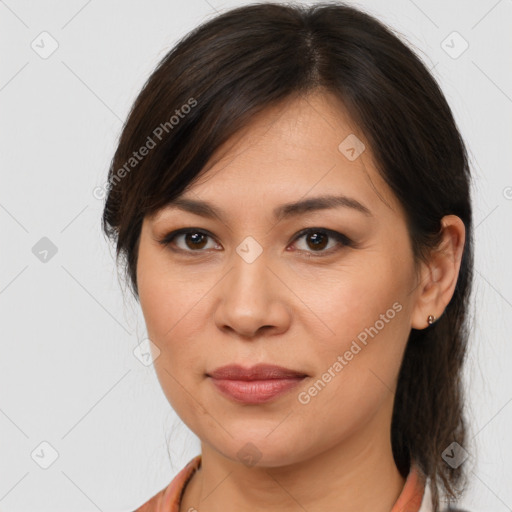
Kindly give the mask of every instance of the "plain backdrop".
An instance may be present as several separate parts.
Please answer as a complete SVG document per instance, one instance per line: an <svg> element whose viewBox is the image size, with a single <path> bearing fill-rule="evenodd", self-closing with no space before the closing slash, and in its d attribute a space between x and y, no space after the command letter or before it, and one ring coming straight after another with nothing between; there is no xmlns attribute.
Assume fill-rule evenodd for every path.
<svg viewBox="0 0 512 512"><path fill-rule="evenodd" d="M94 188L103 185L122 124L136 95L158 62L180 37L202 22L227 9L249 2L208 0L166 1L106 0L36 1L0 0L0 174L0 314L1 344L0 367L0 510L16 512L131 511L162 489L200 448L198 439L185 427L166 401L152 366L144 366L133 352L146 334L141 311L117 278L113 253L99 230L103 201L93 195ZM469 149L473 174L476 257L472 337L465 378L468 387L470 435L468 466L470 489L461 506L472 511L512 511L512 346L510 335L512 324L511 220L512 216L512 78L510 57L512 48L512 0L433 0L363 0L352 3L383 20L410 42L441 85Z"/></svg>

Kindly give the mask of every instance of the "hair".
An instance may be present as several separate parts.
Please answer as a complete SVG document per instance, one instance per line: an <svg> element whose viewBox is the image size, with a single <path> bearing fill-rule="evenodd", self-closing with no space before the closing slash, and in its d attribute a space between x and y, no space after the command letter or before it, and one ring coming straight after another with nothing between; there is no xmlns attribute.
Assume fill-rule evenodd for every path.
<svg viewBox="0 0 512 512"><path fill-rule="evenodd" d="M432 506L439 511L440 491L450 500L458 497L458 486L466 477L462 466L452 467L442 460L442 452L454 441L464 447L466 439L461 373L469 333L468 309L473 273L473 246L470 172L466 148L441 89L417 55L386 26L367 13L341 3L320 3L311 6L257 3L229 10L198 26L178 42L158 64L132 106L110 166L102 222L103 231L116 245L116 257L123 260L125 276L137 301L138 293L136 274L138 247L143 219L180 195L199 175L217 148L250 122L255 114L291 98L323 89L339 98L366 138L379 171L404 208L415 263L426 261L431 250L437 247L441 239L441 218L449 213L459 216L465 225L466 239L455 292L441 317L426 329L411 329L398 377L391 426L392 451L398 469L404 478L415 460L432 483Z"/></svg>

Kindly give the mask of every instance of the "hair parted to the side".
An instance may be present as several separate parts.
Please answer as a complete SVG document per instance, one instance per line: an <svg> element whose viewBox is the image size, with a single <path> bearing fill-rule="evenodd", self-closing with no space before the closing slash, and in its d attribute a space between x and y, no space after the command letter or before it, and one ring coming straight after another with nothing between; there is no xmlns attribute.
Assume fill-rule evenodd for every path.
<svg viewBox="0 0 512 512"><path fill-rule="evenodd" d="M454 440L464 447L466 440L461 374L469 331L468 307L473 275L473 242L469 163L466 148L441 89L419 58L385 25L361 10L339 3L321 3L310 6L264 3L247 5L224 13L199 26L178 42L159 64L140 92L126 121L109 172L109 184L102 222L103 231L116 243L117 259L122 258L125 276L138 299L136 272L138 247L143 216L156 212L192 184L217 148L248 123L253 115L285 100L320 89L336 94L366 138L378 169L404 207L416 263L424 260L439 241L442 216L453 213L462 219L467 233L455 294L440 318L425 330L411 330L399 375L391 427L393 455L403 477L407 474L411 460L417 461L432 483L432 500L435 511L439 510L441 494L449 501L457 497L465 476L462 465L453 469L441 458L442 453ZM127 167L135 150L152 145L142 158Z"/></svg>

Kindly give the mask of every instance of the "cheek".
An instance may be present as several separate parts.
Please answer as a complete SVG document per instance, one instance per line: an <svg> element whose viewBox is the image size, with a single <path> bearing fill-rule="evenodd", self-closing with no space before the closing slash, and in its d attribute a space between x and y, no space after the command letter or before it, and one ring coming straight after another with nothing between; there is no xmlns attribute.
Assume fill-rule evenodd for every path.
<svg viewBox="0 0 512 512"><path fill-rule="evenodd" d="M321 382L329 382L321 392L327 402L335 402L343 395L355 408L359 400L379 400L394 387L410 330L410 297L408 293L413 271L404 260L395 259L384 253L380 255L374 253L371 262L361 262L337 273L328 283L321 279L317 279L317 285L308 296L307 304L321 320L317 334L311 338L316 340L315 350L316 364Z"/></svg>
<svg viewBox="0 0 512 512"><path fill-rule="evenodd" d="M139 251L137 267L137 278L140 303L150 339L165 350L179 331L183 331L184 327L190 328L193 323L190 319L197 314L195 310L199 305L194 306L198 301L202 288L206 288L206 284L198 286L192 283L197 282L189 273L184 280L184 275L171 265L165 251L158 248L151 247L149 242L143 239Z"/></svg>
<svg viewBox="0 0 512 512"><path fill-rule="evenodd" d="M303 296L310 312L314 313L318 327L315 338L323 340L320 345L327 349L333 343L338 349L346 343L350 344L351 340L361 334L360 339L364 342L365 333L375 326L379 332L387 332L396 331L397 325L403 321L405 316L407 293L407 269L402 266L402 271L398 270L397 266L393 261L382 258L377 266L362 264L343 268L339 271L332 272L324 278L317 274L314 287L305 277L301 289L310 289Z"/></svg>
<svg viewBox="0 0 512 512"><path fill-rule="evenodd" d="M200 308L200 303L193 307L197 300L190 293L186 283L180 283L180 277L173 275L169 275L169 271L163 272L155 256L142 254L139 260L138 277L139 298L149 338L158 347L159 353L154 362L154 367L161 387L170 405L190 428L189 419L202 417L206 414L199 401L190 399L190 395L185 391L195 389L197 376L197 354L201 352L198 342L200 338L197 324L194 319Z"/></svg>
<svg viewBox="0 0 512 512"><path fill-rule="evenodd" d="M175 266L171 266L165 252L141 244L139 255L137 271L139 298L149 338L158 348L159 352L154 363L156 373L166 397L177 412L185 414L194 404L184 390L192 390L203 377L203 368L198 363L198 354L205 352L200 340L204 338L204 323L208 315L205 309L207 301L202 300L214 283L202 275L194 276L192 272L179 272Z"/></svg>
<svg viewBox="0 0 512 512"><path fill-rule="evenodd" d="M148 279L139 286L139 292L140 302L149 338L159 348L161 356L157 362L165 365L168 370L174 374L182 374L193 368L194 355L200 353L201 326L198 318L206 313L201 313L201 304L195 297L184 291L174 283L172 289L166 285L167 279Z"/></svg>
<svg viewBox="0 0 512 512"><path fill-rule="evenodd" d="M302 392L297 409L305 424L313 418L315 424L323 424L326 437L323 442L327 443L334 438L343 438L366 423L384 406L388 408L396 387L396 381L410 329L407 316L407 306L404 302L404 294L383 276L378 279L371 278L365 281L345 282L345 288L336 292L331 291L327 301L324 296L322 317L335 334L329 333L319 338L312 357L316 359L317 372Z"/></svg>

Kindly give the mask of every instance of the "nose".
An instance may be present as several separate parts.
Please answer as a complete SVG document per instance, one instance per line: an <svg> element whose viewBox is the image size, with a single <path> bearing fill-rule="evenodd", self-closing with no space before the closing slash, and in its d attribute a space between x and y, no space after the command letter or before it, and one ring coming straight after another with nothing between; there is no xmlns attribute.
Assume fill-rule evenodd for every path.
<svg viewBox="0 0 512 512"><path fill-rule="evenodd" d="M249 262L235 254L233 261L233 266L222 281L221 286L216 287L216 306L214 314L215 323L220 330L234 334L241 338L252 340L264 334L271 335L283 333L289 328L291 320L291 313L287 298L290 292L280 279L277 272L269 267L267 259L264 252L255 261Z"/></svg>

